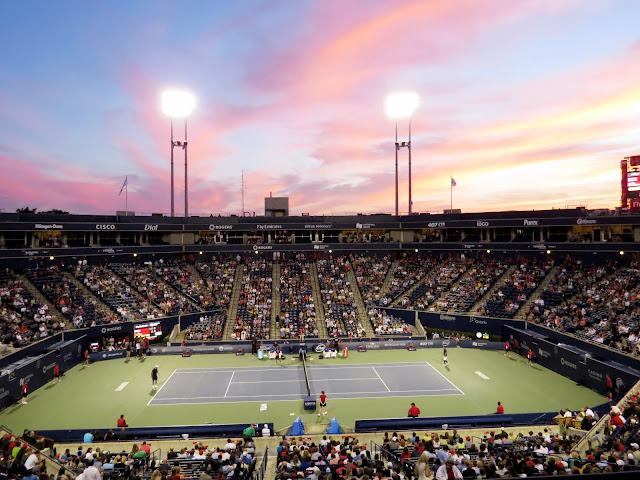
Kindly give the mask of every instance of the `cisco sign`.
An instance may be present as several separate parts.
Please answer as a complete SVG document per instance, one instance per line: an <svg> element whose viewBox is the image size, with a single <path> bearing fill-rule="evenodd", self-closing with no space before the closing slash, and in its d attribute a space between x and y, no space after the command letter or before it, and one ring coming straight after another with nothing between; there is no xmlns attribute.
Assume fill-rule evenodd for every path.
<svg viewBox="0 0 640 480"><path fill-rule="evenodd" d="M116 230L116 228L115 224L96 224L95 227L96 230Z"/></svg>

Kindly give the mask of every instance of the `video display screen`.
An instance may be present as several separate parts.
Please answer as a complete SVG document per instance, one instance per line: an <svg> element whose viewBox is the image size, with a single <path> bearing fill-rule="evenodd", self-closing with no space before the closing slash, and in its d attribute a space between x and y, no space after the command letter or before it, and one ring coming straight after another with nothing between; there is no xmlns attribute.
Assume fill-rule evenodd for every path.
<svg viewBox="0 0 640 480"><path fill-rule="evenodd" d="M134 338L141 337L146 338L150 340L154 340L157 338L162 336L161 322L154 321L156 322L147 322L134 325Z"/></svg>

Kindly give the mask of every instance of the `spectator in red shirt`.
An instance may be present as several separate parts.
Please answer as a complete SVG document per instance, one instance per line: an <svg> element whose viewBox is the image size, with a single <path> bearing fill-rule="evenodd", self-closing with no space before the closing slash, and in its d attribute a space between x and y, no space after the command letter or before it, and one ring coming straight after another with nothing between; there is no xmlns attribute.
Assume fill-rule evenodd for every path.
<svg viewBox="0 0 640 480"><path fill-rule="evenodd" d="M497 414L504 414L504 408L501 404L501 402L498 402L496 413Z"/></svg>
<svg viewBox="0 0 640 480"><path fill-rule="evenodd" d="M408 411L408 417L412 417L414 418L419 416L420 414L420 410L412 401L410 409Z"/></svg>
<svg viewBox="0 0 640 480"><path fill-rule="evenodd" d="M22 386L21 390L22 394L22 404L27 404L28 387L28 383L25 381Z"/></svg>
<svg viewBox="0 0 640 480"><path fill-rule="evenodd" d="M60 368L58 364L57 363L54 367L53 371L54 383L56 383L60 381Z"/></svg>
<svg viewBox="0 0 640 480"><path fill-rule="evenodd" d="M120 428L128 427L127 423L124 417L124 415L121 415L119 419L117 421L117 427Z"/></svg>

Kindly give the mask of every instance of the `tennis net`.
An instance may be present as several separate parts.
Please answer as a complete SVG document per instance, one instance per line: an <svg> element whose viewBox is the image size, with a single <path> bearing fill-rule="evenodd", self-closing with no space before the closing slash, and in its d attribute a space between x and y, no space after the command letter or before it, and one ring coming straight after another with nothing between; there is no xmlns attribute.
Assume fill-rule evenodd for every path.
<svg viewBox="0 0 640 480"><path fill-rule="evenodd" d="M311 391L308 374L307 375L306 363L305 359L306 355L301 355L302 364L305 377L305 381L307 390L308 396L311 396Z"/></svg>

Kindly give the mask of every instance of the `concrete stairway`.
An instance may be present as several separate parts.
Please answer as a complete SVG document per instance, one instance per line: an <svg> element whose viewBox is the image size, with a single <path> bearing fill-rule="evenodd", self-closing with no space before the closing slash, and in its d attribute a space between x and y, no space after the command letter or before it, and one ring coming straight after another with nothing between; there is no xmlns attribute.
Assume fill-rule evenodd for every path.
<svg viewBox="0 0 640 480"><path fill-rule="evenodd" d="M540 297L546 288L552 280L555 280L558 274L561 270L560 266L554 266L544 279L536 289L528 298L526 302L519 308L517 315L513 318L519 319L523 319L525 318L530 306L534 301Z"/></svg>
<svg viewBox="0 0 640 480"><path fill-rule="evenodd" d="M353 268L349 268L347 272L347 277L349 281L354 297L354 299L360 320L365 330L367 336L374 336L374 331L370 321L368 317L367 311L362 298L357 282L356 276Z"/></svg>
<svg viewBox="0 0 640 480"><path fill-rule="evenodd" d="M469 313L472 314L476 314L480 308L483 303L491 297L509 276L514 272L517 267L518 266L514 265L505 270L505 271L501 277L497 280L489 290L487 290L483 296L479 298L475 305L472 308Z"/></svg>
<svg viewBox="0 0 640 480"><path fill-rule="evenodd" d="M397 261L393 261L388 270L383 284L380 291L380 298L384 298L389 292L389 288L393 279L393 272L395 272L399 262Z"/></svg>
<svg viewBox="0 0 640 480"><path fill-rule="evenodd" d="M47 305L50 313L52 317L59 321L62 320L68 325L71 325L66 318L58 311L56 307L47 300L44 296L28 279L25 275L16 275L16 277L22 281L25 288L32 296L35 301L39 303Z"/></svg>
<svg viewBox="0 0 640 480"><path fill-rule="evenodd" d="M88 299L92 300L96 310L101 313L120 318L118 313L112 309L106 304L88 288L74 275L76 274L67 273L65 278L68 278L70 282L76 285L82 292L84 296Z"/></svg>
<svg viewBox="0 0 640 480"><path fill-rule="evenodd" d="M232 332L233 332L238 309L238 303L242 288L242 281L244 276L246 265L239 263L236 268L232 293L227 314L227 319L222 338L224 340L230 341Z"/></svg>
<svg viewBox="0 0 640 480"><path fill-rule="evenodd" d="M271 312L270 335L271 339L276 339L280 338L280 334L278 326L276 323L276 316L281 312L281 296L280 292L281 286L281 265L277 262L273 264L272 283L272 303Z"/></svg>
<svg viewBox="0 0 640 480"><path fill-rule="evenodd" d="M313 299L315 308L317 329L319 338L328 338L328 333L326 325L324 310L324 304L323 302L318 279L318 272L316 262L311 262L309 265L309 269L311 280Z"/></svg>

